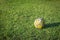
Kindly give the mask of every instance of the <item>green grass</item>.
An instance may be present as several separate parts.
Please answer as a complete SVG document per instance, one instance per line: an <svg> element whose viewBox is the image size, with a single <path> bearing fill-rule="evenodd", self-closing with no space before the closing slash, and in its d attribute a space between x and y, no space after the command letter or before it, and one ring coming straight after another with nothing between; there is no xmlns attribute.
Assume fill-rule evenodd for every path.
<svg viewBox="0 0 60 40"><path fill-rule="evenodd" d="M0 40L60 40L60 1L58 0L0 0ZM46 28L44 28L40 30L41 29L37 29L34 27L34 23L33 25L35 19L40 17L44 18L46 26L43 26Z"/></svg>

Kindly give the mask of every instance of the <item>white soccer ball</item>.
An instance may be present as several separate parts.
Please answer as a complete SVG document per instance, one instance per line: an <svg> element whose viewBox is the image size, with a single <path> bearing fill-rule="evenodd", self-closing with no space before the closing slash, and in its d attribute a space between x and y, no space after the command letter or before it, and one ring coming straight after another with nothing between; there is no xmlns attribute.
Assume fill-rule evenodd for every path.
<svg viewBox="0 0 60 40"><path fill-rule="evenodd" d="M43 28L44 24L44 22L43 18L37 18L36 20L35 18L34 24L35 28L39 28L39 29Z"/></svg>

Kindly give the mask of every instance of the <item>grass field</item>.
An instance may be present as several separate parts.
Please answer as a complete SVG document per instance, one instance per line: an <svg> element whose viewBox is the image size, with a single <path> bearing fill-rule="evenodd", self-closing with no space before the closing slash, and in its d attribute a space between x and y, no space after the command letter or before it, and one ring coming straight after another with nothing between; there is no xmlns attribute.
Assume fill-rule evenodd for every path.
<svg viewBox="0 0 60 40"><path fill-rule="evenodd" d="M0 0L0 40L60 40L60 1L58 0ZM40 17L44 18L46 26L44 26L44 28L40 30L41 29L37 29L33 26L35 25L33 24L35 19L37 18L41 18Z"/></svg>

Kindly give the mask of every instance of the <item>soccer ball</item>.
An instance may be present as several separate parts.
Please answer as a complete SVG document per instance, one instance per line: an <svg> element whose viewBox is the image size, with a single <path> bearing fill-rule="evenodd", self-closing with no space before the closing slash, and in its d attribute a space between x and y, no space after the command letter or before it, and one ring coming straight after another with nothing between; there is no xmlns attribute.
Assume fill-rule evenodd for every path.
<svg viewBox="0 0 60 40"><path fill-rule="evenodd" d="M37 18L36 20L35 18L34 24L35 28L37 28L42 29L44 25L44 21L43 18Z"/></svg>

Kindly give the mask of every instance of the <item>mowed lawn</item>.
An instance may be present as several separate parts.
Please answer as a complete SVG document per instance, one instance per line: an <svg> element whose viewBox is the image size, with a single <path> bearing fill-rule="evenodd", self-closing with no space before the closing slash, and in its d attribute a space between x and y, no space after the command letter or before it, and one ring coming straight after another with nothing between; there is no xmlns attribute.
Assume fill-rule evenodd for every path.
<svg viewBox="0 0 60 40"><path fill-rule="evenodd" d="M60 1L58 0L0 0L0 40L60 40ZM37 18L44 18L45 22L45 25L43 29L36 29L34 26L34 20Z"/></svg>

